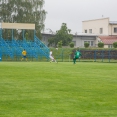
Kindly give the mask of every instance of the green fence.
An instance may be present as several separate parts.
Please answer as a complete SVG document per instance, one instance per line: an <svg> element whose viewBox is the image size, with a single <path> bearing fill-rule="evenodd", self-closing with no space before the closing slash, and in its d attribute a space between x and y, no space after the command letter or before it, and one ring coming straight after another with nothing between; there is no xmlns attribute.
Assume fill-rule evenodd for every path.
<svg viewBox="0 0 117 117"><path fill-rule="evenodd" d="M82 57L76 61L79 62L117 62L117 49L80 49L80 51L82 55ZM57 49L55 48L51 48L49 49L53 51L53 55L55 59L59 62L72 62L74 53L76 49L74 48L61 48ZM44 57L39 56L38 58L34 58L30 56L27 56L29 62L30 61L44 62L48 62L49 60ZM1 60L4 61L21 61L22 56L16 56L13 58L12 59L8 56L2 56Z"/></svg>
<svg viewBox="0 0 117 117"><path fill-rule="evenodd" d="M111 50L113 49L109 50L111 49L88 49L90 50L86 49L80 49L80 51L82 55L82 57L76 61L81 62L117 62L117 50L115 49ZM52 49L54 57L59 61L62 62L72 62L74 54L74 53L76 49L66 48L59 48L58 50L54 49Z"/></svg>

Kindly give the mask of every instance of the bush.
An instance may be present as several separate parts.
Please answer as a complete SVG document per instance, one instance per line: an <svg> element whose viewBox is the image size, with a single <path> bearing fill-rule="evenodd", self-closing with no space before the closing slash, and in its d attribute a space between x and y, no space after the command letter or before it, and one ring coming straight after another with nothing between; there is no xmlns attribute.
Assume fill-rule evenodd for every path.
<svg viewBox="0 0 117 117"><path fill-rule="evenodd" d="M59 43L58 41L57 47L62 48L62 41L60 41Z"/></svg>
<svg viewBox="0 0 117 117"><path fill-rule="evenodd" d="M99 41L98 46L99 48L103 48L104 47L104 43L100 42Z"/></svg>
<svg viewBox="0 0 117 117"><path fill-rule="evenodd" d="M87 42L85 43L84 44L85 48L88 48L89 47L89 43Z"/></svg>
<svg viewBox="0 0 117 117"><path fill-rule="evenodd" d="M72 48L74 47L74 42L72 42L68 45Z"/></svg>
<svg viewBox="0 0 117 117"><path fill-rule="evenodd" d="M114 42L113 45L114 48L117 48L117 42Z"/></svg>

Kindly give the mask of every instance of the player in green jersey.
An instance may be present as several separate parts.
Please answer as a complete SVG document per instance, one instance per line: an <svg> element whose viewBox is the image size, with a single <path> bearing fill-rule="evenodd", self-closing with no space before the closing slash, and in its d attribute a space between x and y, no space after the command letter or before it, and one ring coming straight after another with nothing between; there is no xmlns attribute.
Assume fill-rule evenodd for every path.
<svg viewBox="0 0 117 117"><path fill-rule="evenodd" d="M76 59L79 59L81 56L81 52L78 50L77 49L74 55L73 61L74 65L76 63Z"/></svg>

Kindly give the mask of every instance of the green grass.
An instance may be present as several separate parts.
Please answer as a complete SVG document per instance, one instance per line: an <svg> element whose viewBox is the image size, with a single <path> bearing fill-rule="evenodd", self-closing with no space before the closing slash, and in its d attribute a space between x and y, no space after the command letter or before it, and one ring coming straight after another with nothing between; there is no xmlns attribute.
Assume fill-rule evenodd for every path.
<svg viewBox="0 0 117 117"><path fill-rule="evenodd" d="M75 65L71 62L59 62L58 64L54 63L44 62L0 62L0 117L117 117L117 63L109 63L87 62L77 62Z"/></svg>

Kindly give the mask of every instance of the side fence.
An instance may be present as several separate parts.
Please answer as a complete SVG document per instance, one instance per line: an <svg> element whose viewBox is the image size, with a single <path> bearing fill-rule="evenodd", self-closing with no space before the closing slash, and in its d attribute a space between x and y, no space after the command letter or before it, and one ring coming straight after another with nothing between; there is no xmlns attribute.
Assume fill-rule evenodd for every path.
<svg viewBox="0 0 117 117"><path fill-rule="evenodd" d="M78 62L112 62L116 63L117 61L117 51L116 49L108 50L102 49L104 50L80 50L81 54L82 54L81 58L76 61ZM59 62L72 62L73 60L74 53L75 49L65 48L59 48L58 50L54 48L50 50L54 51L53 52L53 55L55 59ZM43 61L47 62L50 60L48 59L43 58L41 55L38 55L38 58L35 59L35 57L27 56L29 61L38 61L45 62ZM3 56L0 51L0 59L1 57L0 61L8 61L10 60L8 59L7 59L4 57ZM20 59L17 59L17 57L9 61L19 61L20 61L22 56L21 55ZM38 49L34 47L36 52ZM45 50L44 50L45 52L47 51ZM1 52L1 48L0 50Z"/></svg>
<svg viewBox="0 0 117 117"><path fill-rule="evenodd" d="M92 62L97 62L95 61L100 62L117 62L117 50L80 50L81 54L82 54L81 58L76 61ZM74 51L76 50L72 50L72 52L68 51L62 50L61 54L58 55L60 56L56 55L57 60L62 62L67 61L71 62L73 58L74 55Z"/></svg>
<svg viewBox="0 0 117 117"><path fill-rule="evenodd" d="M84 50L86 51L81 50L82 55L81 59L84 60L90 60L91 59L95 61L98 61L105 62L103 61L108 62L117 62L117 50Z"/></svg>

